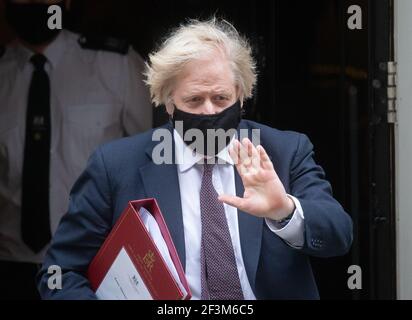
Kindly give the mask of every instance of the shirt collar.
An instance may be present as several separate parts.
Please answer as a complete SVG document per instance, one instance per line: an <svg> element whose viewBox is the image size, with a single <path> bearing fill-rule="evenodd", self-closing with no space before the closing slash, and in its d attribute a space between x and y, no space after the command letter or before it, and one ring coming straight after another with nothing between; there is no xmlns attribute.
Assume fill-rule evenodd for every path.
<svg viewBox="0 0 412 320"><path fill-rule="evenodd" d="M65 43L66 43L65 39L66 35L63 29L52 42L48 45L45 50L43 54L46 58L52 68L56 67L65 50ZM34 52L29 49L22 44L18 44L16 50L19 67L22 69L29 63L30 59L34 53Z"/></svg>
<svg viewBox="0 0 412 320"><path fill-rule="evenodd" d="M20 44L16 44L15 50L19 68L20 68L22 71L29 61L33 53L33 52L24 46Z"/></svg>
<svg viewBox="0 0 412 320"><path fill-rule="evenodd" d="M175 130L173 130L175 146L175 152L176 160L180 173L188 170L198 163L202 163L206 157L204 155L197 153L189 147L185 143L179 133ZM233 165L233 161L228 151L233 142L233 137L228 146L221 150L216 156L218 159L219 164L221 161L226 164Z"/></svg>
<svg viewBox="0 0 412 320"><path fill-rule="evenodd" d="M50 63L53 68L55 68L58 64L66 48L65 46L66 42L66 35L63 29L57 36L55 40L45 49L44 55L46 56Z"/></svg>

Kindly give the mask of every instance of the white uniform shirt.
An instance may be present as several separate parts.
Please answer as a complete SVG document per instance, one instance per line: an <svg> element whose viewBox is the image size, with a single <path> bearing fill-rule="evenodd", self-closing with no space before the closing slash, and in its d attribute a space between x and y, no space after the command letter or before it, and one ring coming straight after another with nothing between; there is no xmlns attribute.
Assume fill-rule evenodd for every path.
<svg viewBox="0 0 412 320"><path fill-rule="evenodd" d="M195 153L186 145L175 129L174 136L176 151L176 158L178 165L178 175L183 219L185 243L186 261L185 273L192 293L192 299L201 299L201 268L200 264L201 232L200 191L203 171L201 162L204 156ZM224 203L225 211L235 256L240 282L245 299L252 300L256 298L251 288L244 264L241 248L239 230L237 209ZM295 203L296 209L291 219L286 226L280 229L271 221L266 218L266 222L270 230L286 241L291 246L298 248L302 247L304 243L304 217L303 210L298 199L290 196ZM236 195L236 191L234 170L236 170L226 147L216 156L225 163L214 165L212 176L212 182L218 194Z"/></svg>
<svg viewBox="0 0 412 320"><path fill-rule="evenodd" d="M51 135L50 174L50 216L52 234L55 230L62 216L67 210L69 194L72 185L85 167L88 158L98 145L113 139L143 131L152 127L152 109L148 90L142 80L144 65L142 58L131 49L127 55L109 52L84 49L78 43L79 36L64 29L44 53L47 59L45 67L50 79ZM20 45L7 49L0 61L0 260L22 261L41 263L46 249L35 255L21 240L20 216L26 109L28 92L33 69L30 59L33 53Z"/></svg>

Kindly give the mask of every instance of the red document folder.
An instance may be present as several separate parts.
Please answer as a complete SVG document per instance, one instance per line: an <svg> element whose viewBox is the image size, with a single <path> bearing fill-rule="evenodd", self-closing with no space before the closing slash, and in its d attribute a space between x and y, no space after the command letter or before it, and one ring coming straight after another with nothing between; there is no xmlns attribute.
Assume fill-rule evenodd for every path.
<svg viewBox="0 0 412 320"><path fill-rule="evenodd" d="M90 264L88 270L88 278L92 289L96 291L99 287L119 253L124 248L130 258L153 299L158 300L173 300L190 299L191 295L190 291L181 263L169 232L158 205L154 198L140 200L130 201L95 257ZM164 260L141 219L139 211L142 207L148 210L156 220L169 251L172 261L176 268L180 281L188 293L185 297L172 275Z"/></svg>

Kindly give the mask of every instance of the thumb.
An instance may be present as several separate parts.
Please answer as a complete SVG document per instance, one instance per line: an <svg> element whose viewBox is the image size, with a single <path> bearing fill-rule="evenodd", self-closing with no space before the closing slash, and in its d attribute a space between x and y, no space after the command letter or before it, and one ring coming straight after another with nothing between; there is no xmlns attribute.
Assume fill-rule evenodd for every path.
<svg viewBox="0 0 412 320"><path fill-rule="evenodd" d="M246 203L245 199L235 196L234 196L223 194L218 197L218 200L236 208L240 210L245 211L246 207Z"/></svg>

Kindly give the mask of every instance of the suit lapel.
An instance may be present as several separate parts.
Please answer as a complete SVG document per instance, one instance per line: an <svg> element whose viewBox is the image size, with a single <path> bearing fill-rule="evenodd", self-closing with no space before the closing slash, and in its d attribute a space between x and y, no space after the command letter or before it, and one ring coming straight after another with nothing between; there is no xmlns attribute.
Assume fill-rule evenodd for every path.
<svg viewBox="0 0 412 320"><path fill-rule="evenodd" d="M179 183L176 164L155 164L152 160L148 164L140 168L140 172L147 196L150 197L156 198L171 235L183 267L185 269L185 251L184 230L181 203ZM153 147L158 143L154 142L146 151L147 154L151 159Z"/></svg>
<svg viewBox="0 0 412 320"><path fill-rule="evenodd" d="M254 216L238 209L238 218L240 239L243 258L248 278L253 290L255 287L255 281L258 264L260 255L263 225L263 219ZM235 176L236 192L237 197L243 197L244 189L243 183L240 176L234 167ZM244 122L241 122L239 129L248 129L244 126Z"/></svg>

